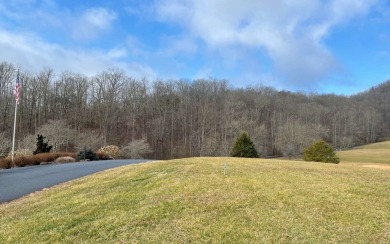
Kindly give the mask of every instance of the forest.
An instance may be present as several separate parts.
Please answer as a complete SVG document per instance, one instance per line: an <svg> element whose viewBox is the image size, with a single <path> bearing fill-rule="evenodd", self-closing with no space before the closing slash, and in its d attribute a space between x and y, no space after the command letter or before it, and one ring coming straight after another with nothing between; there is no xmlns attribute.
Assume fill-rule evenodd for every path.
<svg viewBox="0 0 390 244"><path fill-rule="evenodd" d="M312 94L299 92L279 91L273 88L259 85L255 87L235 88L227 81L210 78L206 79L187 80L183 79L150 81L146 79L135 79L118 69L108 69L92 76L88 76L67 71L57 74L49 67L35 73L20 67L19 81L22 87L20 91L20 103L17 110L16 149L28 149L34 147L37 134L43 134L53 144L56 151L76 151L82 148L90 148L94 150L106 145L116 145L121 147L135 141L143 140L148 143L153 151L148 158L163 159L204 156L228 156L237 137L243 132L248 133L261 157L291 156L300 155L305 147L317 140L322 139L331 144L335 149L339 150L388 139L390 131L390 81L385 82L364 92L350 96L343 96L331 94ZM19 67L3 61L0 65L0 151L4 154L11 149L15 107L13 92Z"/></svg>

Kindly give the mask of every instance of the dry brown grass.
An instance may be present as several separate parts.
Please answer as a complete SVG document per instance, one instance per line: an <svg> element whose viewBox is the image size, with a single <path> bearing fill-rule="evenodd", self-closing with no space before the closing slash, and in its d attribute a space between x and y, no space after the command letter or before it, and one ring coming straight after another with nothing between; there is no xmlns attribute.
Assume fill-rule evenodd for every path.
<svg viewBox="0 0 390 244"><path fill-rule="evenodd" d="M371 168L381 169L386 170L390 170L390 166L388 165L380 165L376 164L378 165L362 165L362 167Z"/></svg>
<svg viewBox="0 0 390 244"><path fill-rule="evenodd" d="M12 167L12 163L11 159L7 158L4 158L0 159L0 169L7 169Z"/></svg>
<svg viewBox="0 0 390 244"><path fill-rule="evenodd" d="M60 157L55 160L55 163L69 163L76 162L76 159L72 157L68 156L64 156L66 157Z"/></svg>
<svg viewBox="0 0 390 244"><path fill-rule="evenodd" d="M14 162L17 167L21 167L34 165L38 165L42 163L53 162L60 157L64 157L68 156L69 157L76 158L76 153L64 152L55 152L51 153L44 153L28 156L22 156L16 157L14 158ZM0 168L8 168L12 167L12 162L11 158L7 157L8 158L4 158L0 159Z"/></svg>

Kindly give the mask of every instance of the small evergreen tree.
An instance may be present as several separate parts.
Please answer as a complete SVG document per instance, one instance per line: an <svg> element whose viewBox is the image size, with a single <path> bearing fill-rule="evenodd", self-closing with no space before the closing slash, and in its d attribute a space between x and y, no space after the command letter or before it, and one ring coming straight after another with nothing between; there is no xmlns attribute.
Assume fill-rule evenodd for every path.
<svg viewBox="0 0 390 244"><path fill-rule="evenodd" d="M99 159L95 152L94 152L90 149L86 149L79 151L79 153L77 155L77 160L87 160L94 161L99 160Z"/></svg>
<svg viewBox="0 0 390 244"><path fill-rule="evenodd" d="M329 163L336 163L336 164L340 162L339 158L336 155L332 147L328 145L325 141L321 140L319 140L311 145L310 147L304 149L304 154L303 159L306 161L322 162Z"/></svg>
<svg viewBox="0 0 390 244"><path fill-rule="evenodd" d="M257 158L258 156L258 154L252 141L249 137L247 133L243 133L236 141L231 153L231 156L234 157L240 157L253 158Z"/></svg>
<svg viewBox="0 0 390 244"><path fill-rule="evenodd" d="M45 137L42 135L38 134L37 137L37 147L35 151L33 152L34 156L36 154L50 152L52 148L52 146L50 146L49 147L48 142L44 142Z"/></svg>

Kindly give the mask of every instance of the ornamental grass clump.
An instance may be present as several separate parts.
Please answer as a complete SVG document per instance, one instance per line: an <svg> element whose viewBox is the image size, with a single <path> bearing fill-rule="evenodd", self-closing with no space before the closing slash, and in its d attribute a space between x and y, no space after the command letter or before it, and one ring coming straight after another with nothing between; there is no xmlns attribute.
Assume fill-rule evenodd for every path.
<svg viewBox="0 0 390 244"><path fill-rule="evenodd" d="M76 162L76 159L72 157L68 156L64 156L66 157L60 157L55 160L55 163L69 163Z"/></svg>
<svg viewBox="0 0 390 244"><path fill-rule="evenodd" d="M118 158L120 156L121 152L119 147L114 145L108 145L101 148L96 152L98 153L102 153L107 155L112 158Z"/></svg>
<svg viewBox="0 0 390 244"><path fill-rule="evenodd" d="M27 166L38 165L45 163L48 163L57 162L57 158L58 159L62 157L69 157L73 159L74 160L76 157L76 153L66 152L44 153L33 155L31 151L27 150L19 150L15 151L14 163L12 163L12 160L11 155L5 158L0 159L0 170L1 168L5 169L10 168L14 166L21 167ZM72 161L69 158L69 162L75 162L73 161Z"/></svg>
<svg viewBox="0 0 390 244"><path fill-rule="evenodd" d="M27 157L33 155L33 152L31 150L27 149L19 149L14 151L14 158L19 157ZM8 156L7 157L11 158L12 156L12 152L9 152Z"/></svg>
<svg viewBox="0 0 390 244"><path fill-rule="evenodd" d="M8 169L12 167L12 161L10 157L5 157L7 158L1 158L0 161L0 169Z"/></svg>

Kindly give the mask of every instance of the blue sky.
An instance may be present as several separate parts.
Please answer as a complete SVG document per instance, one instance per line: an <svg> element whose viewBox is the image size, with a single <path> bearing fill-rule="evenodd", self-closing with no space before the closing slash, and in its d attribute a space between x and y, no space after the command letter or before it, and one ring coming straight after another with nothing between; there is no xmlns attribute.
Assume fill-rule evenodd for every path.
<svg viewBox="0 0 390 244"><path fill-rule="evenodd" d="M196 0L99 0L79 1L57 0L0 0L0 60L12 63L34 72L46 67L53 68L57 74L67 70L91 76L109 68L124 69L129 76L154 80L211 78L226 79L235 87L263 85L286 90L350 95L367 89L390 79L390 3L386 0Z"/></svg>

